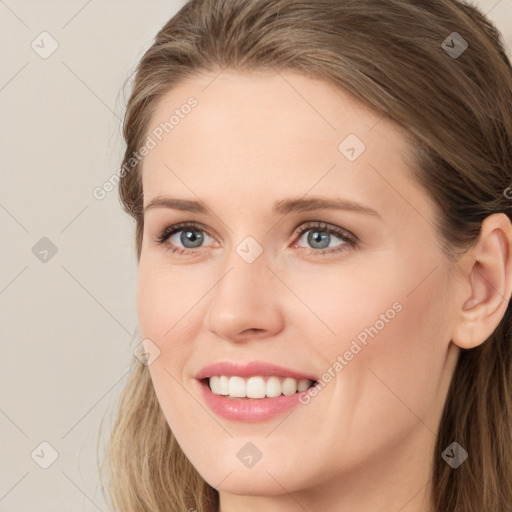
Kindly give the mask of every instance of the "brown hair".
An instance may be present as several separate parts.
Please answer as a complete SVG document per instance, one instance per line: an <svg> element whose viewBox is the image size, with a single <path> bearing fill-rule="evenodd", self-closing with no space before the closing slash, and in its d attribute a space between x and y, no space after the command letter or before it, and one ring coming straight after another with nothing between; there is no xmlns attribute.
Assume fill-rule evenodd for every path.
<svg viewBox="0 0 512 512"><path fill-rule="evenodd" d="M410 136L414 159L412 171L439 208L435 221L443 251L453 259L477 241L482 221L489 215L500 211L510 215L510 202L503 191L512 184L512 69L497 28L475 7L455 0L322 0L308 3L292 0L191 0L162 28L139 63L125 115L124 136L127 146L122 166L126 166L143 143L156 102L173 87L203 70L217 73L226 68L234 70L294 70L313 78L320 78L348 92L404 128ZM511 310L509 306L496 331L479 347L461 351L443 413L432 468L431 494L436 512L501 512L512 509L512 373ZM107 454L109 498L118 512L217 511L219 493L202 479L180 449L159 407L147 367L134 358L130 375L117 409ZM136 163L121 178L119 191L124 210L136 220L136 251L140 260L143 229L143 200L140 163ZM441 457L441 452L455 440L469 453L469 458L455 471ZM455 31L468 43L468 48L458 56L450 55L443 41L452 46Z"/></svg>

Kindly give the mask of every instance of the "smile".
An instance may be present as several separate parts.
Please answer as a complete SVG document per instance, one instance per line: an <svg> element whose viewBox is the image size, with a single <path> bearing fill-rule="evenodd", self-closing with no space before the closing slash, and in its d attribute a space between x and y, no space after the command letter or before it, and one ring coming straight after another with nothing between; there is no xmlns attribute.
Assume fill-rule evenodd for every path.
<svg viewBox="0 0 512 512"><path fill-rule="evenodd" d="M255 399L274 398L283 395L290 396L308 389L316 382L308 379L302 379L298 380L294 378L273 376L253 376L249 378L245 378L238 376L230 376L223 375L219 376L211 376L205 380L213 394L234 398L244 398Z"/></svg>
<svg viewBox="0 0 512 512"><path fill-rule="evenodd" d="M267 362L255 361L244 363L232 361L219 361L203 368L195 376L195 382L206 405L215 414L226 419L239 422L259 422L271 419L300 404L300 399L319 380L313 375Z"/></svg>

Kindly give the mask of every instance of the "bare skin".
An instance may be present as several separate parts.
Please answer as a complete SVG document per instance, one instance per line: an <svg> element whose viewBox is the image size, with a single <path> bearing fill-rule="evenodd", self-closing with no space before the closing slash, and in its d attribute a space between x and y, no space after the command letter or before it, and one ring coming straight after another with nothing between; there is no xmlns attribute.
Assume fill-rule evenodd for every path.
<svg viewBox="0 0 512 512"><path fill-rule="evenodd" d="M434 512L427 489L435 440L451 377L461 348L471 348L485 341L504 315L512 290L512 225L503 213L486 218L479 242L455 264L445 257L433 227L435 205L416 181L404 156L408 146L404 132L390 121L328 84L292 72L248 74L226 70L219 75L202 74L170 90L159 102L150 122L150 129L169 119L173 111L193 95L199 103L146 155L143 165L144 206L159 195L204 202L210 210L200 213L160 207L146 210L137 299L141 335L159 347L161 354L149 368L161 408L184 453L206 481L220 491L221 512L256 511ZM322 377L331 367L331 379L310 402L268 421L250 424L219 418L204 404L194 376L206 365L220 360L269 362ZM285 213L272 212L275 203L289 198L343 198L373 209L377 214L326 208ZM183 222L197 223L194 233L205 237L199 248L183 245L182 231L171 235L163 246L155 241L166 226ZM242 464L236 453L249 441L256 446L263 456L251 469ZM383 325L349 361L344 355L366 327ZM235 249L250 235L263 252L250 264ZM338 146L351 133L366 145L364 151L352 162L356 138L348 148ZM358 239L354 245L324 227L346 230ZM307 234L322 234L327 252L323 255ZM347 364L332 376L339 355ZM189 251L183 255L169 251L171 245ZM299 236L300 227L311 227Z"/></svg>

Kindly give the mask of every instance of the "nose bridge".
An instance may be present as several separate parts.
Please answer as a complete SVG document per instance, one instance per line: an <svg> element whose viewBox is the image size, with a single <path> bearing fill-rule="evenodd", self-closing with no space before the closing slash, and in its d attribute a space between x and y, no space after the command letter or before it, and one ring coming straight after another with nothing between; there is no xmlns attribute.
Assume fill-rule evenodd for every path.
<svg viewBox="0 0 512 512"><path fill-rule="evenodd" d="M207 322L209 329L221 337L234 339L248 329L254 329L267 331L278 328L280 315L276 294L272 293L271 286L273 275L267 267L268 262L262 246L253 237L246 237L236 246L226 258L223 273L211 293Z"/></svg>
<svg viewBox="0 0 512 512"><path fill-rule="evenodd" d="M258 302L265 299L264 295L268 295L268 287L262 285L272 275L266 266L267 261L263 253L263 248L258 244L261 249L258 255L253 241L244 240L235 247L226 258L224 266L224 271L213 292L214 301L217 305L221 302L225 303L224 307L245 307L245 304L255 307Z"/></svg>

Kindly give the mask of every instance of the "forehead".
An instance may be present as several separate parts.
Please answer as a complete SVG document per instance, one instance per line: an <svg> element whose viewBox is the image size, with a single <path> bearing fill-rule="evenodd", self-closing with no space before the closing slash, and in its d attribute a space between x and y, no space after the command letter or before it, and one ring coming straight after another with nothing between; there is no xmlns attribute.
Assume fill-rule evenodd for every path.
<svg viewBox="0 0 512 512"><path fill-rule="evenodd" d="M404 160L404 155L408 148L405 131L349 94L323 81L312 79L291 71L242 73L225 71L219 74L204 74L191 78L170 90L158 102L148 125L147 135L154 140L155 146L145 157L143 163L143 180L145 205L156 195L170 192L188 197L199 196L207 202L207 197L214 195L242 205L248 201L272 201L285 195L304 195L314 188L314 193L339 194L383 208L393 199L397 205L397 188L390 186L389 178L406 195L411 187L421 194Z"/></svg>

